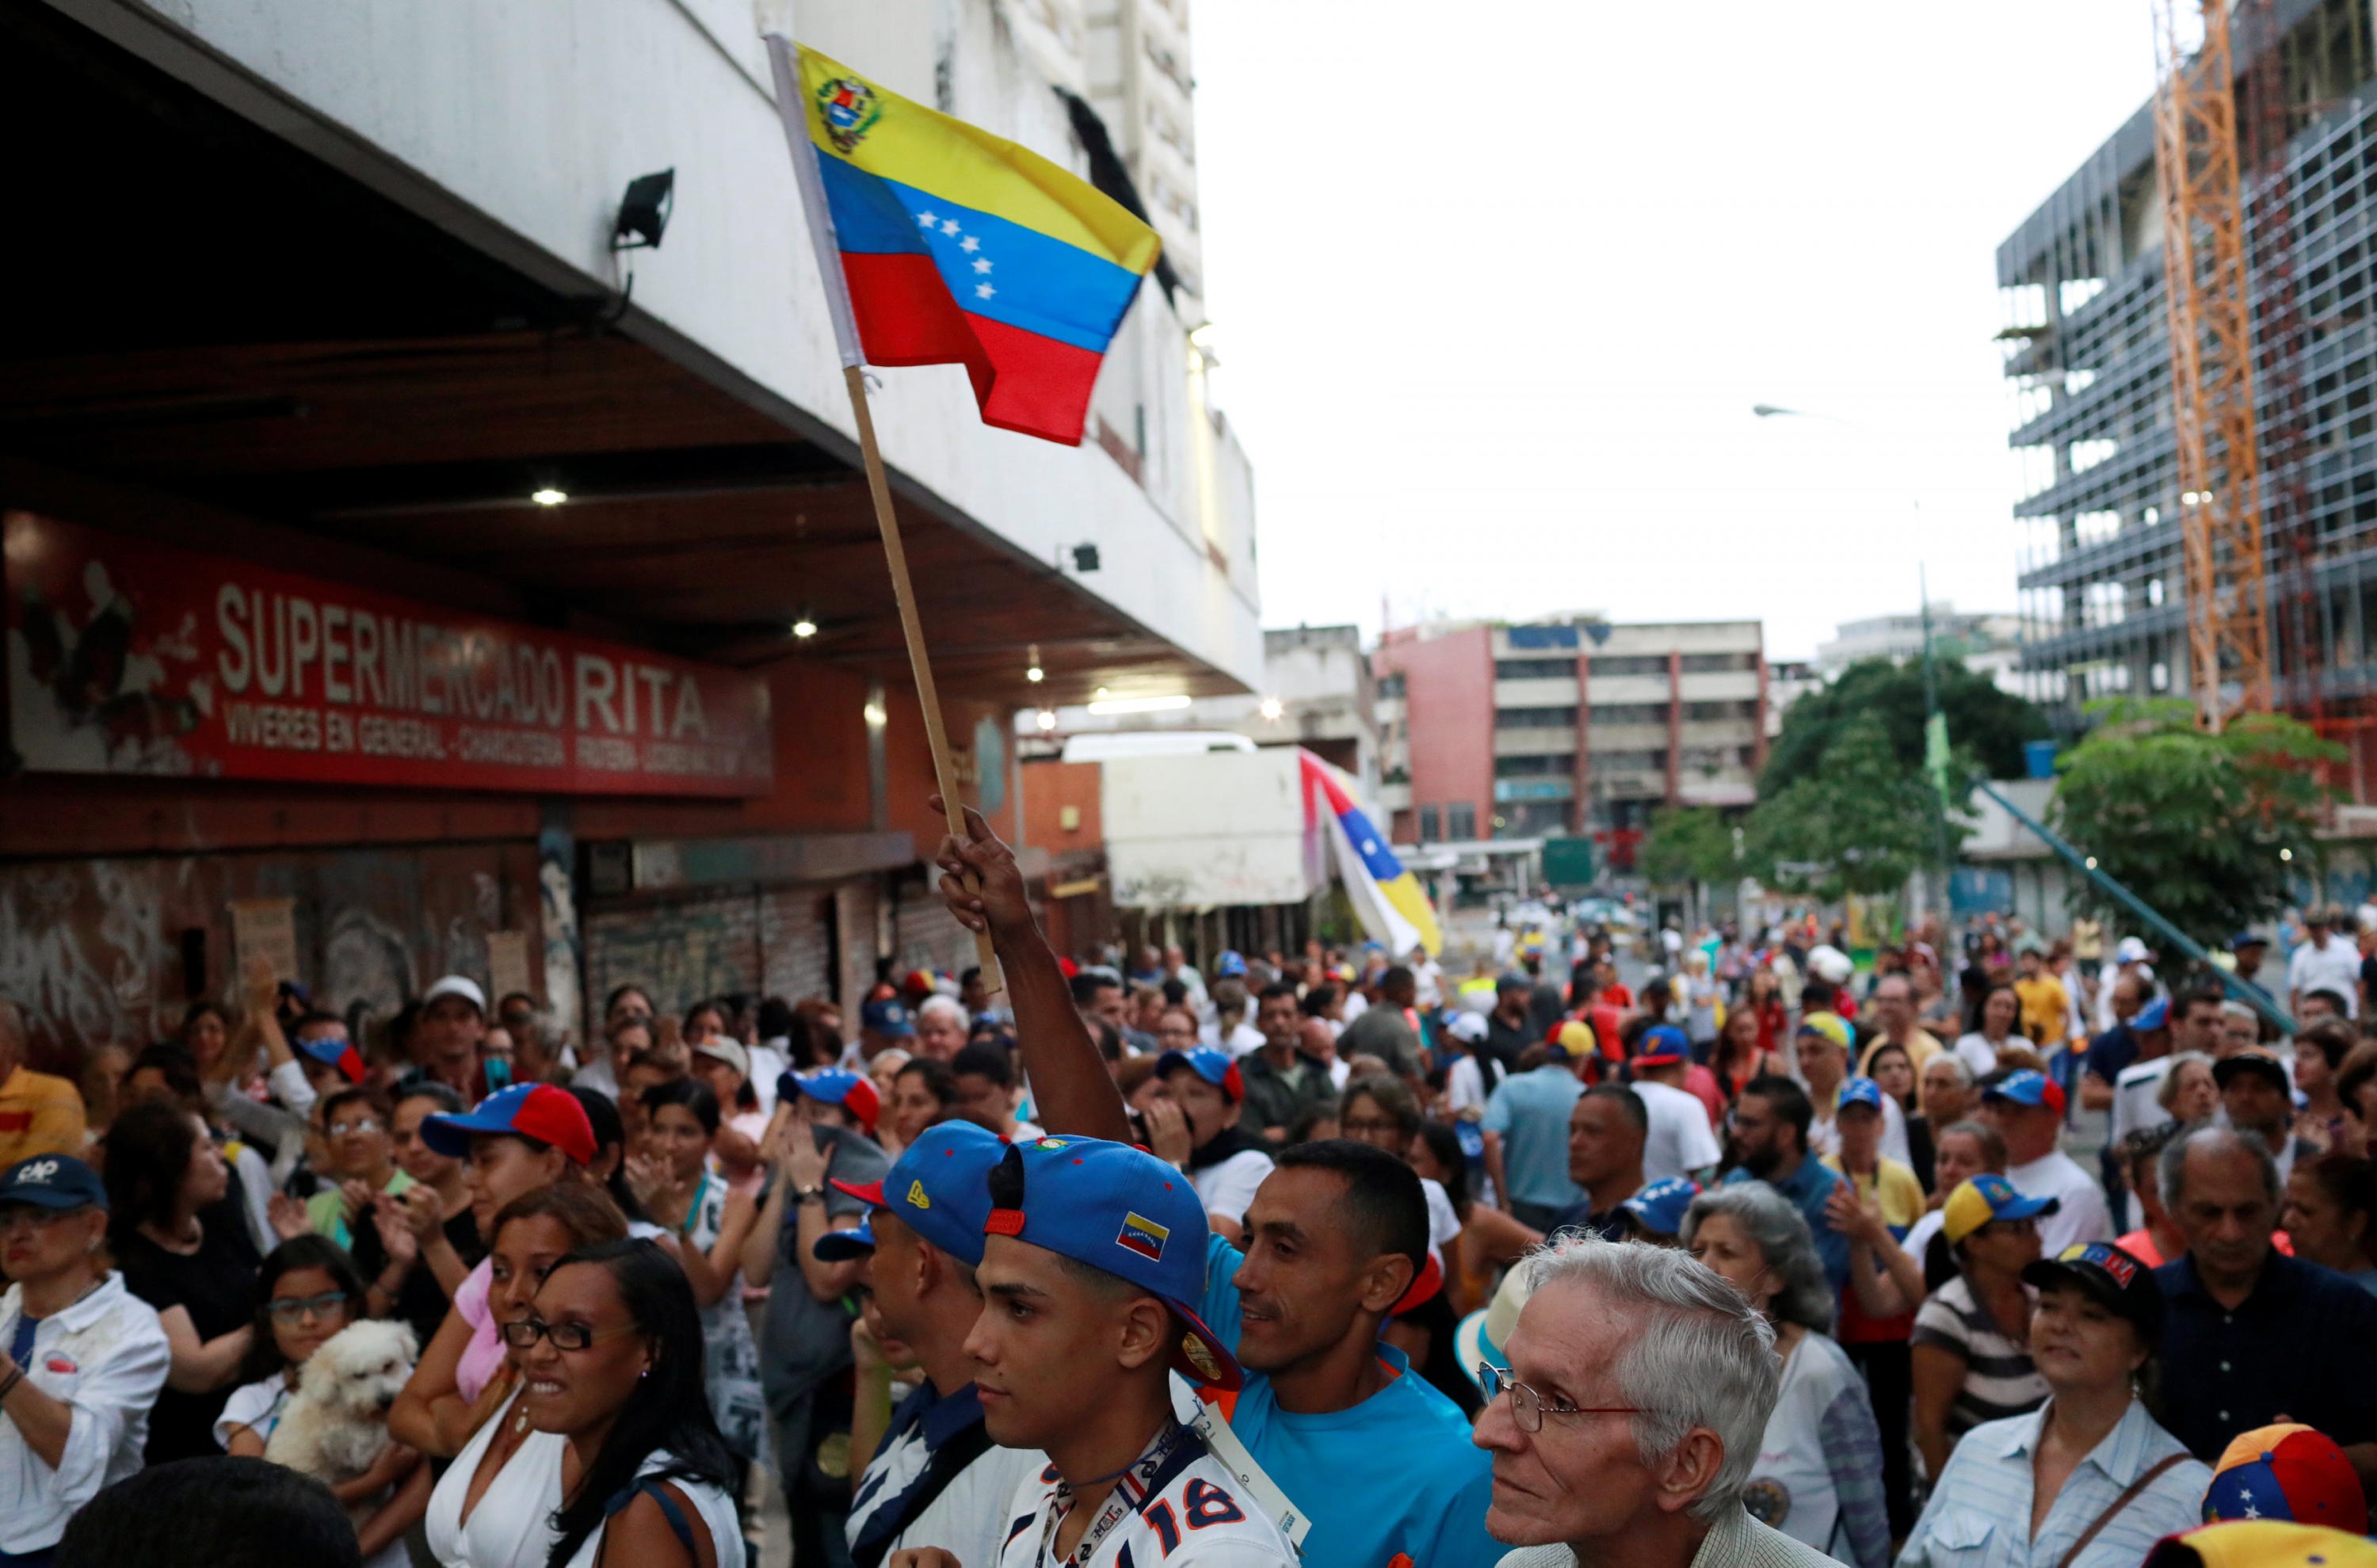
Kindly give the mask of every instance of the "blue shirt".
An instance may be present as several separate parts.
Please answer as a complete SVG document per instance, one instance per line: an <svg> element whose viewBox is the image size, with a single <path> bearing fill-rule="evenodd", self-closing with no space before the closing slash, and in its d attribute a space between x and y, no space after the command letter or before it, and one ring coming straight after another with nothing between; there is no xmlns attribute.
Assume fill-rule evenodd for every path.
<svg viewBox="0 0 2377 1568"><path fill-rule="evenodd" d="M1490 1095L1481 1125L1501 1138L1504 1172L1512 1200L1551 1209L1565 1209L1585 1199L1585 1191L1568 1177L1569 1118L1584 1086L1566 1063L1548 1063L1531 1071L1510 1076Z"/></svg>
<svg viewBox="0 0 2377 1568"><path fill-rule="evenodd" d="M2186 1452L2177 1439L2156 1424L2135 1399L2110 1432L2075 1466L2057 1494L2035 1538L2028 1529L2035 1499L2034 1458L2046 1409L1977 1425L1958 1442L1898 1561L1897 1568L2053 1568L2124 1490L2161 1460ZM2207 1465L2184 1458L2159 1477L2101 1529L2072 1568L2134 1568L2161 1538L2199 1525L2203 1496L2212 1478Z"/></svg>
<svg viewBox="0 0 2377 1568"><path fill-rule="evenodd" d="M1250 1371L1228 1417L1230 1427L1272 1481L1312 1522L1303 1550L1303 1568L1385 1568L1399 1552L1422 1568L1494 1568L1508 1549L1487 1536L1484 1522L1491 1493L1491 1456L1470 1442L1470 1424L1456 1406L1411 1370L1402 1352L1381 1342L1378 1352L1393 1375L1384 1388L1349 1409L1323 1414L1292 1414L1278 1407L1266 1376ZM1244 1255L1216 1237L1209 1237L1205 1290L1199 1314L1235 1353L1240 1337L1239 1298L1233 1280Z"/></svg>
<svg viewBox="0 0 2377 1568"><path fill-rule="evenodd" d="M2161 1353L2165 1419L2172 1434L2201 1460L2216 1462L2231 1438L2279 1418L2311 1425L2344 1446L2377 1441L2377 1299L2342 1274L2272 1251L2252 1293L2231 1311L2204 1290L2188 1256L2155 1271L2168 1307Z"/></svg>
<svg viewBox="0 0 2377 1568"><path fill-rule="evenodd" d="M1794 1204L1807 1220L1831 1285L1837 1293L1847 1281L1849 1255L1846 1239L1833 1228L1826 1212L1826 1200L1842 1179L1812 1155L1804 1156L1798 1170L1787 1179L1767 1183ZM1724 1179L1726 1186L1759 1179L1745 1167L1737 1167Z"/></svg>

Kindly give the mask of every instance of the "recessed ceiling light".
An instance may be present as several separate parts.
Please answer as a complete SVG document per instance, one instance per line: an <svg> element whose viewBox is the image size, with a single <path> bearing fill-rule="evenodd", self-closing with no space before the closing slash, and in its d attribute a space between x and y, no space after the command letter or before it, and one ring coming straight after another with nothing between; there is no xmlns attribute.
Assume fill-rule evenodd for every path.
<svg viewBox="0 0 2377 1568"><path fill-rule="evenodd" d="M806 616L793 622L791 628L792 634L797 639L807 639L815 635L818 629L816 623Z"/></svg>
<svg viewBox="0 0 2377 1568"><path fill-rule="evenodd" d="M556 507L565 503L568 498L567 492L547 485L532 492L531 500L541 507Z"/></svg>

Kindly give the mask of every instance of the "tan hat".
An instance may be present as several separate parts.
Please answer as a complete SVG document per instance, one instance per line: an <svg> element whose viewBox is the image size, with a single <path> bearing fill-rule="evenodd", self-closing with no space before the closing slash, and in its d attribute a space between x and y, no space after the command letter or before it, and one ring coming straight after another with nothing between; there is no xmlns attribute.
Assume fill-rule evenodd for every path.
<svg viewBox="0 0 2377 1568"><path fill-rule="evenodd" d="M692 1048L695 1053L729 1064L747 1080L750 1075L749 1055L742 1044L725 1036L711 1035L695 1044Z"/></svg>

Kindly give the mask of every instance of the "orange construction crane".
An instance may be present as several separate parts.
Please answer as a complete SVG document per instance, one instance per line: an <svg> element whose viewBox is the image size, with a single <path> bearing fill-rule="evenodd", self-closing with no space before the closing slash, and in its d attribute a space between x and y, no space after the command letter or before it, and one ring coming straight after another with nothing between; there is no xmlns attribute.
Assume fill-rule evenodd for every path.
<svg viewBox="0 0 2377 1568"><path fill-rule="evenodd" d="M2158 72L2155 121L2157 174L2162 203L2165 281L2192 685L2202 723L2216 732L2234 713L2269 710L2271 688L2253 386L2252 318L2227 0L2154 0ZM2200 26L2201 38L2191 52L2180 33L2182 11Z"/></svg>

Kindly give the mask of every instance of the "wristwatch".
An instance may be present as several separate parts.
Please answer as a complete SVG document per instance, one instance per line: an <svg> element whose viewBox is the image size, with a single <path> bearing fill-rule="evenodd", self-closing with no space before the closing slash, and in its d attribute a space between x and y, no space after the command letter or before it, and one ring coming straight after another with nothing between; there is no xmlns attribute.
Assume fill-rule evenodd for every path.
<svg viewBox="0 0 2377 1568"><path fill-rule="evenodd" d="M803 1203L813 1201L822 1202L827 1197L827 1189L822 1184L814 1187L794 1189L795 1202Z"/></svg>

